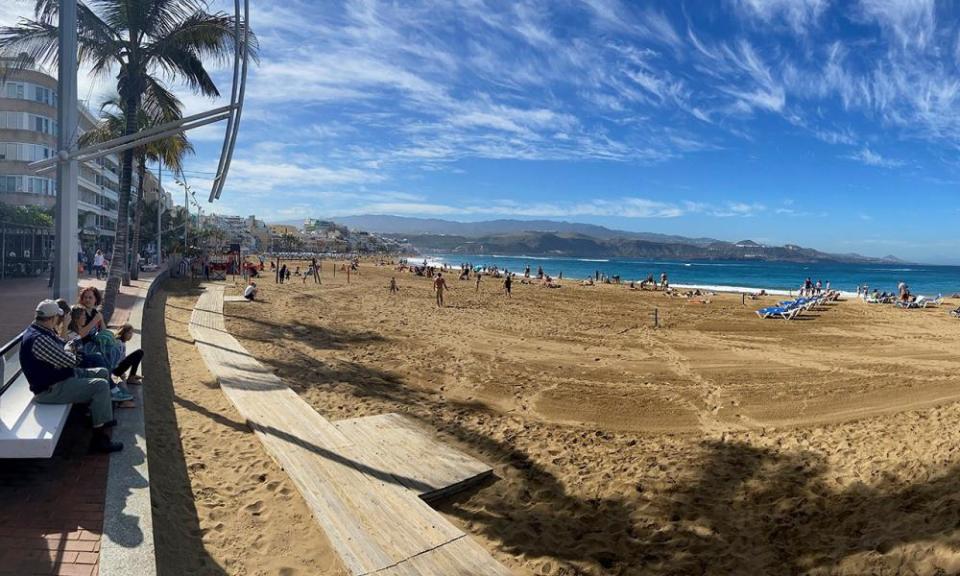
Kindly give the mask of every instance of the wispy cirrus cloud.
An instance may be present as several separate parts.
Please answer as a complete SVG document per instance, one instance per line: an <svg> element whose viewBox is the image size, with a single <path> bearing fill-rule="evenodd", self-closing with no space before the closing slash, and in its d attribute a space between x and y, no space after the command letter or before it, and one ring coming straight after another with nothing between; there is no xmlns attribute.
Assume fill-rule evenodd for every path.
<svg viewBox="0 0 960 576"><path fill-rule="evenodd" d="M811 27L817 25L819 19L829 4L829 0L734 0L733 4L745 17L756 20L759 24L766 25L784 24L797 33L804 33Z"/></svg>
<svg viewBox="0 0 960 576"><path fill-rule="evenodd" d="M701 214L721 218L754 216L765 210L764 206L732 202L717 206L688 202L674 203L657 201L644 198L627 196L612 199L565 203L561 202L540 202L528 203L502 199L495 199L482 205L474 204L459 205L423 202L369 202L351 208L335 211L339 215L368 213L373 214L393 214L447 216L481 216L496 217L505 216L543 218L610 217L645 219L673 219L689 214Z"/></svg>
<svg viewBox="0 0 960 576"><path fill-rule="evenodd" d="M906 163L900 160L886 157L874 151L867 147L865 147L857 151L844 157L845 158L857 161L869 166L888 168L894 168L902 166Z"/></svg>

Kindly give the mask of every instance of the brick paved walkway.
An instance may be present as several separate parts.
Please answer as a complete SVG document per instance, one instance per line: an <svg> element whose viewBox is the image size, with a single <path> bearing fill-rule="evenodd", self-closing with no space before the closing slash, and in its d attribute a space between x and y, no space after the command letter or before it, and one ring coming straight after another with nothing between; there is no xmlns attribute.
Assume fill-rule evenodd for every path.
<svg viewBox="0 0 960 576"><path fill-rule="evenodd" d="M46 460L5 460L0 468L0 574L33 575L49 575L53 574L89 576L98 574L100 542L103 523L103 511L109 456L87 454L90 432L83 409L73 409L53 458Z"/></svg>
<svg viewBox="0 0 960 576"><path fill-rule="evenodd" d="M19 278L0 281L0 301L2 305L0 317L0 346L19 334L33 319L36 304L43 299L52 297L52 289L47 287L47 277L41 278ZM142 272L139 281L134 281L132 287L122 287L114 315L110 322L112 326L124 324L129 316L129 310L139 289L136 285L152 278L156 274ZM94 277L81 276L78 283L80 287L95 286L102 290L105 290L105 280L98 280Z"/></svg>
<svg viewBox="0 0 960 576"><path fill-rule="evenodd" d="M87 454L91 433L84 407L74 407L53 457L46 460L0 460L0 575L65 575L96 576L98 572L109 456ZM36 302L49 295L45 278L0 282L0 300L3 304L3 321L0 325L0 343L7 341L18 333L32 320ZM141 280L122 288L111 325L115 326L126 322L137 296L145 294L146 284L155 274L141 274ZM103 289L103 281L81 278L80 286L95 285Z"/></svg>

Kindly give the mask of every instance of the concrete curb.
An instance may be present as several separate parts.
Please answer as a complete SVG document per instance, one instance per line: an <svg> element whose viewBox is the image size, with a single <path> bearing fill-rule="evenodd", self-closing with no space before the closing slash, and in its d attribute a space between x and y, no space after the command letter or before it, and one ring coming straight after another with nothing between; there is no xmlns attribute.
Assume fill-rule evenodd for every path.
<svg viewBox="0 0 960 576"><path fill-rule="evenodd" d="M124 443L124 450L111 455L109 464L100 555L99 576L127 575L156 576L155 550L145 428L142 386L130 386L130 392L135 396L137 408L117 411L118 424L113 433L113 438ZM141 347L141 335L143 324L143 310L156 288L168 276L162 269L151 281L145 297L138 299L131 311L129 322L135 327L135 335L126 347L132 351Z"/></svg>

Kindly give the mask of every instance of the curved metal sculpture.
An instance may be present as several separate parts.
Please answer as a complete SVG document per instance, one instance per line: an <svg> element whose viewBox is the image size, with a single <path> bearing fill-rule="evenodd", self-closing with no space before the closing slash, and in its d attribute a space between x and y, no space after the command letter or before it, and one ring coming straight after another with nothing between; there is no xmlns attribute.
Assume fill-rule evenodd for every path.
<svg viewBox="0 0 960 576"><path fill-rule="evenodd" d="M235 0L236 20L238 24L235 28L235 53L233 81L231 95L231 108L217 172L210 194L209 203L220 197L231 162L238 132L244 98L248 66L249 16L249 0L243 0L243 42L240 37L240 0Z"/></svg>

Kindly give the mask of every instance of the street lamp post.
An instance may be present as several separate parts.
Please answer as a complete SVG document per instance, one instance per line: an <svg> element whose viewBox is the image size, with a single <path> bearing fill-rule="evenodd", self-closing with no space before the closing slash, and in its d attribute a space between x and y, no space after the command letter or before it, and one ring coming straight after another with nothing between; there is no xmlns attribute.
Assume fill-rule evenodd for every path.
<svg viewBox="0 0 960 576"><path fill-rule="evenodd" d="M158 170L157 174L158 178L157 203L157 211L156 262L158 268L161 264L162 258L161 254L162 238L162 212L163 206L162 202L163 198L162 177L162 159L160 159L158 165Z"/></svg>
<svg viewBox="0 0 960 576"><path fill-rule="evenodd" d="M64 299L69 302L76 301L78 273L77 259L78 223L77 219L78 203L77 193L78 173L76 159L69 159L69 154L75 149L78 121L77 83L77 0L60 1L59 12L59 40L58 89L59 97L57 142L58 146L57 164L56 235L57 246L54 285L54 297Z"/></svg>

